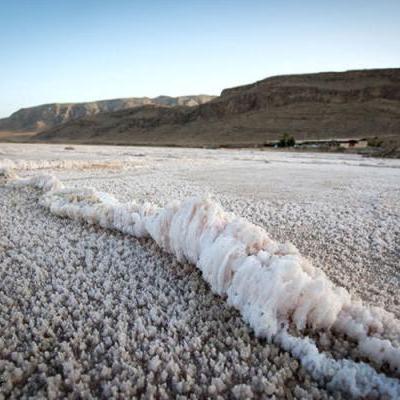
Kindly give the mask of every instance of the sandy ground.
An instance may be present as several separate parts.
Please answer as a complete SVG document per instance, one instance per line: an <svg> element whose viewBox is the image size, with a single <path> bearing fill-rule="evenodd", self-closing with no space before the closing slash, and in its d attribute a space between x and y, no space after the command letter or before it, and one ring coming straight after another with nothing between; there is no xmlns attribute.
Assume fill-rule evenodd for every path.
<svg viewBox="0 0 400 400"><path fill-rule="evenodd" d="M170 256L164 254L150 241L133 239L114 232L91 227L50 215L37 204L38 193L30 189L18 190L0 187L0 214L1 328L5 333L0 340L2 382L1 393L11 397L29 396L114 397L139 396L164 398L179 396L202 398L210 395L237 398L276 396L283 398L312 398L341 397L312 380L289 354L254 337L237 312L211 293L198 272L190 265L181 266ZM368 303L381 306L400 317L398 290L400 281L400 160L364 159L356 155L306 154L266 152L247 150L214 150L89 146L74 146L71 151L60 145L0 144L0 165L18 167L20 176L44 172L54 174L69 186L83 187L90 186L113 194L120 200L148 200L163 206L171 200L209 193L227 209L263 227L277 240L292 242L334 281ZM342 337L329 339L331 355L343 354L356 358Z"/></svg>
<svg viewBox="0 0 400 400"><path fill-rule="evenodd" d="M0 131L0 141L11 142L18 142L26 140L27 141L38 132L18 132Z"/></svg>

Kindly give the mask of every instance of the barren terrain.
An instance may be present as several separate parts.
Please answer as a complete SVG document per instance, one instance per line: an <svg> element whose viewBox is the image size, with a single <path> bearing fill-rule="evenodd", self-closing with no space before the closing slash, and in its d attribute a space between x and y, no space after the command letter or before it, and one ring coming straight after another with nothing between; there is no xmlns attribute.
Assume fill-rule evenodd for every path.
<svg viewBox="0 0 400 400"><path fill-rule="evenodd" d="M221 95L206 103L193 107L167 107L147 106L107 113L103 113L90 117L71 121L40 133L35 137L38 141L60 143L160 145L188 146L192 147L207 146L233 146L237 147L262 146L266 143L279 140L283 134L293 135L296 140L380 137L389 136L400 136L400 69L372 69L366 70L280 76L271 77L246 85L223 90Z"/></svg>
<svg viewBox="0 0 400 400"><path fill-rule="evenodd" d="M1 393L5 397L32 396L102 398L138 396L145 398L204 398L208 396L232 398L263 398L274 395L278 398L347 398L350 389L343 387L343 391L310 373L293 354L279 345L256 337L239 312L213 293L198 269L188 263L178 263L176 258L164 252L150 239L140 239L112 230L56 216L39 204L40 192L30 187L17 188L0 184L0 328L3 333L0 342ZM14 169L22 178L44 173L54 175L67 186L79 189L89 187L111 194L121 201L148 201L163 208L172 200L209 195L225 209L263 228L275 240L291 243L334 283L370 305L379 306L400 318L399 286L400 282L400 160L364 159L356 155L306 154L245 150L215 150L126 147L44 145L0 144L0 167ZM306 331L300 335L313 337L319 349L335 359L348 359L355 362L367 361L350 338L328 330ZM372 367L392 380L393 387L399 387L398 372L371 360ZM369 394L372 399L382 396L378 390Z"/></svg>

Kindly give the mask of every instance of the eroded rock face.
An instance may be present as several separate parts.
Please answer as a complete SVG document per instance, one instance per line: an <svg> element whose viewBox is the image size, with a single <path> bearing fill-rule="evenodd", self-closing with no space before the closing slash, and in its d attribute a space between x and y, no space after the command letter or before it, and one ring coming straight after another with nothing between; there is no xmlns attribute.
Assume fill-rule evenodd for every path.
<svg viewBox="0 0 400 400"><path fill-rule="evenodd" d="M179 107L169 108L151 105L110 113L102 113L93 117L70 122L39 134L38 139L54 141L72 141L110 143L177 145L261 145L267 141L279 139L284 132L295 136L297 140L309 139L340 138L398 135L400 131L400 69L369 70L272 77L249 85L224 90L221 95L209 102L193 107Z"/></svg>
<svg viewBox="0 0 400 400"><path fill-rule="evenodd" d="M166 107L179 106L195 106L206 102L214 98L214 96L202 95L178 96L177 97L161 96L154 98L143 97L139 98L116 99L82 103L56 103L43 105L21 109L14 113L8 118L0 119L0 130L19 131L40 131L51 128L69 121L92 116L102 112L111 112L148 105L156 105Z"/></svg>

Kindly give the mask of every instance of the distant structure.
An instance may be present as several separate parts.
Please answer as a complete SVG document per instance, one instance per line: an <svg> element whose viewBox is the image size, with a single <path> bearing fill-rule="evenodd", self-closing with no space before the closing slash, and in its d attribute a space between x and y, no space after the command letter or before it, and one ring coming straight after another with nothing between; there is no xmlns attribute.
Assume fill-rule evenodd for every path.
<svg viewBox="0 0 400 400"><path fill-rule="evenodd" d="M346 149L351 148L355 148L359 149L368 147L368 139L323 139L321 140L312 140L296 141L296 147L333 147L331 148L337 147Z"/></svg>
<svg viewBox="0 0 400 400"><path fill-rule="evenodd" d="M346 141L338 141L339 143L339 147L346 148L366 148L368 145L368 141L365 139L358 140L354 139Z"/></svg>

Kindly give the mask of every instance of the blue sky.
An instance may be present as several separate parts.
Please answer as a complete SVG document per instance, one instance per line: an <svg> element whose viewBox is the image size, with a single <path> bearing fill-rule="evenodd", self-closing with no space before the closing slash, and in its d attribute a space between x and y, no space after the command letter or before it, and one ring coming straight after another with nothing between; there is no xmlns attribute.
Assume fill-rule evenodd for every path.
<svg viewBox="0 0 400 400"><path fill-rule="evenodd" d="M121 97L195 94L199 93L218 94L224 88L252 82L272 75L294 73L384 67L400 67L400 0L280 0L239 1L207 0L148 1L100 0L0 0L0 117L6 116L20 108L44 103L86 101Z"/></svg>

